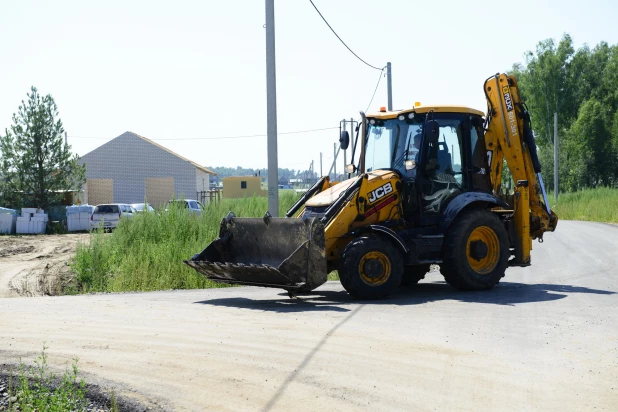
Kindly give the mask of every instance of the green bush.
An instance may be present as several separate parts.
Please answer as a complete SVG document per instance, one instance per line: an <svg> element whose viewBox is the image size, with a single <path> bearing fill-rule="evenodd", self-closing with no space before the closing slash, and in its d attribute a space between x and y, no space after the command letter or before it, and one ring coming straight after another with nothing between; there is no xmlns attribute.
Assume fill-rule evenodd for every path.
<svg viewBox="0 0 618 412"><path fill-rule="evenodd" d="M187 209L173 208L168 211L144 212L126 220L122 220L112 233L92 233L89 244L79 244L72 266L77 275L78 287L80 292L103 291L141 291L222 287L226 285L210 281L187 266L182 262L202 250L218 236L219 226L222 218L232 211L239 217L262 217L268 207L267 198L252 197L241 199L224 199L220 202L207 205L201 216L190 215ZM293 192L281 193L279 200L280 217L299 197Z"/></svg>

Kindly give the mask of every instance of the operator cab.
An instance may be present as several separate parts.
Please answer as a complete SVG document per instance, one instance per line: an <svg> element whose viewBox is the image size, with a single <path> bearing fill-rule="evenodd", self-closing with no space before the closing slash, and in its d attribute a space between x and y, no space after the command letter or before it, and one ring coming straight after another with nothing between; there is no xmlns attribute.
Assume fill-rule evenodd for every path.
<svg viewBox="0 0 618 412"><path fill-rule="evenodd" d="M364 155L366 173L376 170L394 170L400 175L403 185L403 202L405 216L418 218L420 211L426 218L432 216L439 217L448 203L459 194L468 191L491 191L488 163L483 135L482 120L483 113L470 108L453 106L440 106L424 107L420 106L406 111L371 114L367 116L366 140Z"/></svg>

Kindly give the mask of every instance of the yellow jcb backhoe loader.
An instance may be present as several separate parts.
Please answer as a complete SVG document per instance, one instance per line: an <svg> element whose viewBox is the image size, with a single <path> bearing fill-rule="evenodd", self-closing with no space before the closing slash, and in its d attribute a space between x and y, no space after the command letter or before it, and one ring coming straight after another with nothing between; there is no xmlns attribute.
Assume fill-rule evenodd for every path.
<svg viewBox="0 0 618 412"><path fill-rule="evenodd" d="M451 106L418 106L406 110L363 114L352 151L360 151L358 164L347 166L348 180L332 183L324 176L293 205L284 218L273 218L268 213L262 218L240 218L231 213L221 221L219 237L186 263L212 280L228 283L281 288L292 294L312 290L326 282L328 273L337 269L342 286L355 298L372 299L384 297L402 284L417 283L428 272L431 264L439 265L445 280L457 289L476 290L492 288L504 276L507 266L529 266L533 238L542 241L544 232L555 230L558 219L548 205L528 112L521 99L515 77L498 73L485 81L484 90L488 104L487 114L467 107ZM503 162L507 164L515 186L513 194L504 194L502 188ZM349 145L349 136L344 133L340 140L343 149Z"/></svg>

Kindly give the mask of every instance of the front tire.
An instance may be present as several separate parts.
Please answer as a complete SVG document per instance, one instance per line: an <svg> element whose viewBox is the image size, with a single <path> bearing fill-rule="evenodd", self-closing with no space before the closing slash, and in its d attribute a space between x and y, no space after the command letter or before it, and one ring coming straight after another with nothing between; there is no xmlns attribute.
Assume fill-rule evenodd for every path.
<svg viewBox="0 0 618 412"><path fill-rule="evenodd" d="M400 285L403 273L403 259L400 252L393 246L377 236L354 238L344 249L339 265L339 274L341 283L348 293L358 299L380 299L391 293Z"/></svg>
<svg viewBox="0 0 618 412"><path fill-rule="evenodd" d="M483 290L492 288L504 276L510 254L508 236L506 229L496 214L484 209L474 209L462 213L446 231L443 249L443 262L441 266L441 271L447 283L459 290Z"/></svg>

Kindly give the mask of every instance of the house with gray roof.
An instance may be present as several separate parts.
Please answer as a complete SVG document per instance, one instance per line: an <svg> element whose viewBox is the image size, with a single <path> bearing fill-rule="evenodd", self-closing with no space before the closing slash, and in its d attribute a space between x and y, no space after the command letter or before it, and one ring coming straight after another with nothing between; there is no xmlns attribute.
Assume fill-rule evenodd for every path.
<svg viewBox="0 0 618 412"><path fill-rule="evenodd" d="M126 132L80 158L78 163L86 165L86 175L87 181L83 189L83 203L93 204L112 203L141 203L145 200L153 206L163 205L172 198L187 198L196 199L199 192L209 190L210 176L216 173L194 162L179 155L147 138L131 132Z"/></svg>

